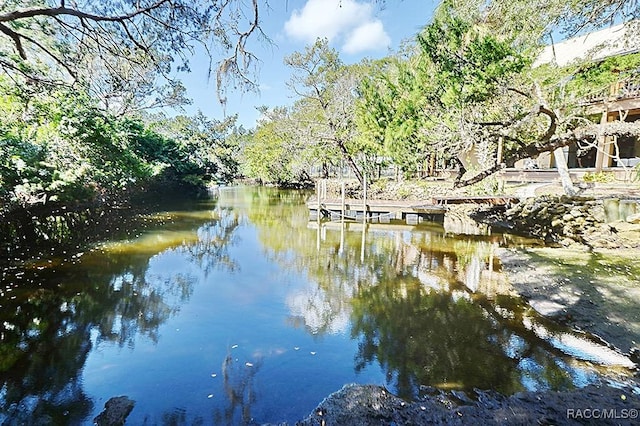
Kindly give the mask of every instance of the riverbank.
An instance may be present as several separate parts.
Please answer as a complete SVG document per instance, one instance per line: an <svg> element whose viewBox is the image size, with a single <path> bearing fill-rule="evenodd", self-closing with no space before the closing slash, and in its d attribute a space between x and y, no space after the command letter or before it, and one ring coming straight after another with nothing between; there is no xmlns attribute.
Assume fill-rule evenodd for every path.
<svg viewBox="0 0 640 426"><path fill-rule="evenodd" d="M637 280L640 275L640 250L605 250L591 251L572 249L548 248L500 249L497 253L502 265L502 269L508 281L514 288L536 311L545 316L567 324L573 328L598 336L610 346L635 358L634 362L638 362L637 356L640 346L640 306L637 302L640 298L640 287ZM611 278L614 271L616 279Z"/></svg>
<svg viewBox="0 0 640 426"><path fill-rule="evenodd" d="M81 251L83 247L97 241L116 235L127 235L131 229L150 226L148 222L141 214L153 211L159 203L178 202L206 193L206 188L185 185L167 181L134 188L115 195L100 197L84 202L53 202L17 207L7 211L0 211L0 266L5 267L12 263L49 256Z"/></svg>
<svg viewBox="0 0 640 426"><path fill-rule="evenodd" d="M510 210L489 209L478 215L475 207L462 205L454 208L456 214L471 215L492 227L536 237L548 242L549 246L524 249L501 248L495 253L506 281L540 314L600 340L605 345L627 355L636 363L640 361L640 307L636 302L640 297L640 290L637 279L640 275L640 225L622 220L606 221L605 198L628 197L635 198L637 194L622 190L595 191L575 199L563 198L549 186L539 197L532 197ZM334 424L349 425L413 424L614 424L619 425L636 424L640 406L640 390L637 375L623 384L609 385L603 377L603 383L569 391L522 392L508 397L494 392L477 390L471 393L423 387L421 398L413 402L402 400L379 386L348 385L323 401L300 425Z"/></svg>
<svg viewBox="0 0 640 426"><path fill-rule="evenodd" d="M640 399L629 387L596 386L592 385L578 390L561 392L523 392L507 397L494 392L477 390L472 394L453 391L444 391L427 387L422 389L424 395L416 401L408 402L393 395L382 387L369 385L347 385L321 402L309 416L295 425L300 426L314 426L318 425L365 426L397 424L462 425L526 425L547 424L560 425L591 424L636 425L640 408Z"/></svg>

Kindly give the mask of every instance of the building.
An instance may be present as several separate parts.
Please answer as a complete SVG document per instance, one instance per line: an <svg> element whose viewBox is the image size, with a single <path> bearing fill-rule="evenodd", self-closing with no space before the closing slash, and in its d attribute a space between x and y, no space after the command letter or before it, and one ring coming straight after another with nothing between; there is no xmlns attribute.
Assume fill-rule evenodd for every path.
<svg viewBox="0 0 640 426"><path fill-rule="evenodd" d="M554 63L562 67L578 61L589 61L598 62L614 56L626 55L640 52L640 46L637 42L637 36L640 32L640 21L632 21L563 41L546 47L534 64ZM576 145L569 146L564 149L568 165L575 177L579 177L588 172L611 171L622 179L630 168L640 164L640 140L635 137L602 137L597 148L581 149ZM600 123L622 120L629 122L640 120L640 68L633 70L627 70L618 82L606 90L588 95L582 102L587 116ZM523 170L529 169L546 170L555 168L552 153L544 153L534 160L526 160L516 163L516 169Z"/></svg>

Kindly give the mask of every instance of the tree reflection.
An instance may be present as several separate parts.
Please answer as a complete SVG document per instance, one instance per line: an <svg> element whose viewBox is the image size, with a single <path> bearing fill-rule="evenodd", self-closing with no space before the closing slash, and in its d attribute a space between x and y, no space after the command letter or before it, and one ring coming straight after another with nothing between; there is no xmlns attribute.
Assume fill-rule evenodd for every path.
<svg viewBox="0 0 640 426"><path fill-rule="evenodd" d="M31 296L27 305L10 304L4 303L0 314L2 321L0 339L0 350L3 362L0 377L2 384L2 392L0 396L0 419L3 424L30 424L37 423L60 424L79 423L92 410L92 404L84 392L78 376L90 347L89 340L89 328L85 325L75 323L70 313L59 311L64 299L57 296L52 292L40 290Z"/></svg>
<svg viewBox="0 0 640 426"><path fill-rule="evenodd" d="M105 245L103 250L68 259L28 264L20 268L16 267L3 273L0 284L0 421L4 424L78 424L83 422L93 409L93 404L82 389L81 373L93 341L97 343L109 342L121 346L133 346L137 336L143 336L156 343L159 338L159 327L180 309L181 304L191 297L197 278L177 271L161 277L149 271L149 261L160 252L175 252L204 268L234 268L234 261L228 256L228 247L239 224L237 215L225 210L217 210L214 218L210 213L193 216L174 213L169 224L165 217L154 225L147 224L146 233L138 239ZM181 237L169 241L157 238L159 244L151 244L142 237L164 231L168 228Z"/></svg>
<svg viewBox="0 0 640 426"><path fill-rule="evenodd" d="M426 384L459 389L490 388L509 393L519 390L515 363L491 340L496 331L492 322L485 314L483 309L465 298L459 293L448 293L427 289L415 278L409 277L384 282L377 285L362 288L354 299L352 337L360 339L356 363L357 370L376 360L382 365L401 396L408 398L414 396L418 386Z"/></svg>
<svg viewBox="0 0 640 426"><path fill-rule="evenodd" d="M261 367L263 362L260 358L250 363L241 363L229 353L228 353L223 362L221 369L223 377L223 387L229 405L223 409L214 413L214 419L216 424L241 424L246 425L252 423L251 407L256 401L256 396L254 388L254 379Z"/></svg>
<svg viewBox="0 0 640 426"><path fill-rule="evenodd" d="M554 326L526 312L526 304L510 295L511 289L502 276L495 271L493 253L496 247L522 242L519 238L506 235L457 235L447 232L442 226L426 224L414 227L351 223L309 222L304 193L262 190L245 192L232 191L220 201L239 210L255 225L266 256L286 270L293 271L307 278L308 284L288 295L286 301L291 313L290 322L294 327L304 327L311 334L349 333L360 342L355 359L356 372L377 361L386 372L390 383L402 397L414 397L421 384L457 389L488 388L509 394L525 389L566 389L589 380L591 373L574 365L572 358L553 344L553 338L543 339L524 325L526 321L543 325L552 334Z"/></svg>

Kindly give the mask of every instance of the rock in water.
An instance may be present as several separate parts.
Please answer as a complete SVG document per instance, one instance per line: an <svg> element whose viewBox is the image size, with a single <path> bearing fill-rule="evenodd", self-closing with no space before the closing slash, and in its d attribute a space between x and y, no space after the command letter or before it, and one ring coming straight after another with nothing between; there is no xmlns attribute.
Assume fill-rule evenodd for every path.
<svg viewBox="0 0 640 426"><path fill-rule="evenodd" d="M640 224L640 213L635 213L637 214L629 215L626 219L627 223Z"/></svg>
<svg viewBox="0 0 640 426"><path fill-rule="evenodd" d="M105 404L105 408L99 415L94 418L94 424L100 426L117 426L124 425L127 417L134 407L135 402L126 396L111 397Z"/></svg>

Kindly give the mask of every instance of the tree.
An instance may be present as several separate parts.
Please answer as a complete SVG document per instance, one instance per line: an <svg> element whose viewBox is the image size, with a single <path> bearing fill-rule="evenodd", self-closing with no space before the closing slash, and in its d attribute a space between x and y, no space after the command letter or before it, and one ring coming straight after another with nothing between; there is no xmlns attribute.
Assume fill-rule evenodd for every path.
<svg viewBox="0 0 640 426"><path fill-rule="evenodd" d="M132 79L154 81L153 74L166 82L147 94L153 97L165 94L166 87L179 89L178 84L172 76L172 70L188 70L190 57L198 50L207 53L213 70L213 50L222 50L223 58L216 64L218 97L224 103L227 82L245 89L256 88L252 75L257 59L247 48L248 38L256 33L266 39L260 27L259 0L251 0L248 4L239 0L217 0L208 2L203 0L111 0L81 3L49 0L9 0L0 4L0 70L13 78L36 84L80 83L91 87L96 85L95 73L104 74L101 84L117 89L121 95L127 87L119 87Z"/></svg>
<svg viewBox="0 0 640 426"><path fill-rule="evenodd" d="M292 122L289 109L284 107L277 107L270 109L263 107L261 111L263 116L256 129L250 142L245 146L243 154L244 162L244 173L248 176L263 182L287 185L308 180L305 147L303 142L295 136L295 129L291 124Z"/></svg>
<svg viewBox="0 0 640 426"><path fill-rule="evenodd" d="M354 158L355 152L349 145L354 135L354 104L358 79L356 68L344 66L336 51L328 46L328 39L319 39L312 45L307 47L304 52L296 52L285 58L285 64L292 68L294 73L290 80L288 85L295 95L299 96L302 102L300 106L307 109L309 121L297 128L303 131L305 140L316 140L320 146L327 145L338 150L359 181L363 183L364 179L361 169Z"/></svg>
<svg viewBox="0 0 640 426"><path fill-rule="evenodd" d="M355 120L358 131L357 139L361 150L376 152L379 156L390 159L406 173L414 173L422 167L427 158L434 158L435 152L428 143L428 131L431 126L427 116L429 97L424 95L432 90L433 82L430 73L423 68L427 66L423 56L419 55L412 49L407 54L389 57L368 65L368 71L359 85Z"/></svg>
<svg viewBox="0 0 640 426"><path fill-rule="evenodd" d="M480 164L481 168L473 177L462 178L466 171L462 164L456 185L466 185L478 182L506 166L511 166L520 159L536 156L543 152L555 152L561 166L564 158L557 149L576 143L593 143L603 135L640 135L640 125L632 123L608 123L600 125L590 122L584 110L578 103L576 87L566 83L582 72L580 67L561 68L551 65L537 67L531 66L540 41L533 40L527 45L517 39L497 23L483 20L479 9L475 15L466 10L461 11L448 0L440 6L433 20L418 37L423 53L433 62L438 80L438 89L431 95L438 107L434 115L439 121L456 125L442 127L444 139L458 140L458 144L450 147L459 154L474 146L478 152L491 154ZM573 190L567 173L562 179L567 193ZM604 79L601 83L606 86L616 80ZM497 158L497 146L501 146L502 156Z"/></svg>
<svg viewBox="0 0 640 426"><path fill-rule="evenodd" d="M616 22L627 22L640 18L640 3L636 0L577 0L569 2L562 0L517 1L495 0L486 1L480 0L464 0L456 3L457 10L464 13L466 17L479 17L482 21L504 35L509 35L519 43L530 45L532 41L536 43L548 43L553 42L552 33L560 34L570 37L583 32L601 28Z"/></svg>
<svg viewBox="0 0 640 426"><path fill-rule="evenodd" d="M158 133L175 142L175 153L169 154L169 160L178 173L192 176L193 183L202 184L208 180L228 182L237 177L239 169L238 156L240 148L232 136L236 126L237 115L220 120L206 118L201 112L193 116L180 115L175 117L158 120L150 124L151 129Z"/></svg>

